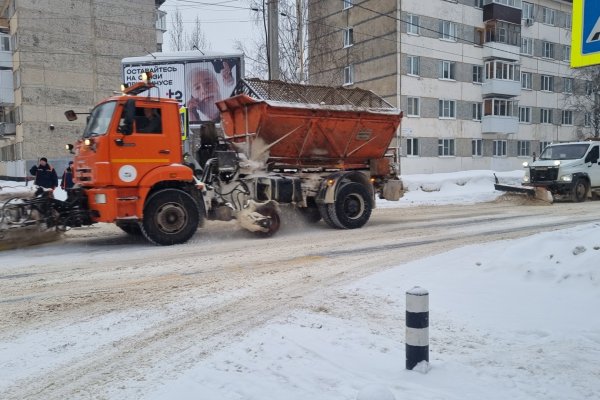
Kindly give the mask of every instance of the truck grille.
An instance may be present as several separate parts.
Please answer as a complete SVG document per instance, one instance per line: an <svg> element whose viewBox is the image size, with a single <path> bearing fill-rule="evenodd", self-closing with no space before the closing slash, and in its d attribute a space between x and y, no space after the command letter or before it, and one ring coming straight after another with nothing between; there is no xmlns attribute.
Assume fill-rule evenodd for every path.
<svg viewBox="0 0 600 400"><path fill-rule="evenodd" d="M557 180L558 176L558 168L550 167L539 167L535 168L531 168L530 171L531 182L542 182L553 181Z"/></svg>

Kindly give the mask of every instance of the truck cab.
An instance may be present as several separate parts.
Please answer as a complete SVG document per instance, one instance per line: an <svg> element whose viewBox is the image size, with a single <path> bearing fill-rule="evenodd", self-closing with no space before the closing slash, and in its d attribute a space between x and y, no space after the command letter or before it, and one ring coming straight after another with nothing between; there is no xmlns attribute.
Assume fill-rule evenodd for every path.
<svg viewBox="0 0 600 400"><path fill-rule="evenodd" d="M581 141L583 142L559 143L550 145L545 148L538 159L530 163L523 163L526 169L523 184L528 186L543 187L550 191L552 195L561 198L568 198L576 202L583 202L588 197L600 191L600 143L593 141Z"/></svg>
<svg viewBox="0 0 600 400"><path fill-rule="evenodd" d="M180 191L185 195L195 194L193 170L183 164L182 147L182 126L178 101L174 100L148 96L136 96L134 92L125 90L124 95L110 98L100 103L91 111L83 134L74 147L74 181L86 198L92 221L115 223L129 233L140 230L147 210L148 199L158 192L166 189ZM173 232L180 228L178 219L191 217L187 211L175 205L158 211L154 223ZM153 242L162 242L161 238L149 237ZM73 112L67 112L67 119L73 119ZM148 232L154 228L146 227Z"/></svg>

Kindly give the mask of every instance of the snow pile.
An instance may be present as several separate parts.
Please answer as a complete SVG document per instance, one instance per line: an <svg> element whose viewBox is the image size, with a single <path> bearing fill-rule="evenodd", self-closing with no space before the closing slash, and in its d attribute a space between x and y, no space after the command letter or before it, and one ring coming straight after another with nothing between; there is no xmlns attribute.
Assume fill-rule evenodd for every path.
<svg viewBox="0 0 600 400"><path fill-rule="evenodd" d="M470 246L406 264L372 276L345 288L335 289L309 300L313 304L246 336L242 341L223 350L189 369L176 380L162 382L163 386L145 398L212 399L354 399L370 385L389 389L397 399L417 398L421 399L552 400L596 398L600 390L597 365L600 354L600 320L593 311L600 308L600 274L597 260L600 256L600 223L542 234L523 239ZM404 370L404 337L405 291L417 285L430 291L430 369L422 372Z"/></svg>
<svg viewBox="0 0 600 400"><path fill-rule="evenodd" d="M450 173L402 175L401 179L407 191L399 202L390 202L378 199L377 206L383 208L422 205L465 204L492 201L504 193L494 190L495 174L501 184L520 185L524 174L523 170L504 172L497 172L486 170L475 170Z"/></svg>
<svg viewBox="0 0 600 400"><path fill-rule="evenodd" d="M17 196L26 197L32 196L37 188L32 181L25 182L9 181L0 180L0 199L7 197ZM60 179L59 181L59 186L54 191L54 197L60 200L66 200L67 195L65 191L60 188Z"/></svg>

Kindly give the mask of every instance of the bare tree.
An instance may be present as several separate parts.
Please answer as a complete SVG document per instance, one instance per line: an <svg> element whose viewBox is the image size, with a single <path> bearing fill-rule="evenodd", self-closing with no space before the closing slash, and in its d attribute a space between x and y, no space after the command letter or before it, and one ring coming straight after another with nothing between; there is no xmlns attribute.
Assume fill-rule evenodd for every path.
<svg viewBox="0 0 600 400"><path fill-rule="evenodd" d="M575 83L572 94L568 95L565 99L566 105L571 107L584 116L584 127L589 129L591 135L596 138L600 138L600 66L592 66L579 69L574 73Z"/></svg>
<svg viewBox="0 0 600 400"><path fill-rule="evenodd" d="M306 50L307 36L306 24L308 12L307 0L279 0L279 42L280 76L281 80L291 82L302 82L306 80L307 72L307 54ZM253 62L250 70L258 76L265 76L268 72L267 49L266 0L249 0L250 7L255 11L255 23L261 33L260 37L249 49L238 43L237 49Z"/></svg>
<svg viewBox="0 0 600 400"><path fill-rule="evenodd" d="M182 14L177 7L175 11L171 16L171 28L169 31L169 35L170 49L173 51L183 51L185 42L185 32L183 23Z"/></svg>
<svg viewBox="0 0 600 400"><path fill-rule="evenodd" d="M196 16L193 27L190 33L185 35L187 44L187 49L191 50L195 49L202 50L210 48L201 26L200 20L198 16Z"/></svg>

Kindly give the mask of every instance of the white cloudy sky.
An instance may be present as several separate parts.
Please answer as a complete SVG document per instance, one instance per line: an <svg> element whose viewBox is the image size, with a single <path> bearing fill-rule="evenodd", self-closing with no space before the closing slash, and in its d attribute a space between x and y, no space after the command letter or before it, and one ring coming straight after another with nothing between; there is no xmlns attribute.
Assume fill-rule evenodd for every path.
<svg viewBox="0 0 600 400"><path fill-rule="evenodd" d="M262 25L258 25L253 21L257 12L250 10L250 0L168 0L161 6L161 10L167 11L167 29L171 29L171 17L177 7L182 14L185 30L191 31L193 27L196 17L199 17L203 31L210 45L209 50L217 52L237 52L235 46L236 39L242 41L248 49L252 49L252 39L258 37L257 29L262 29ZM164 37L165 51L170 51L169 32Z"/></svg>

